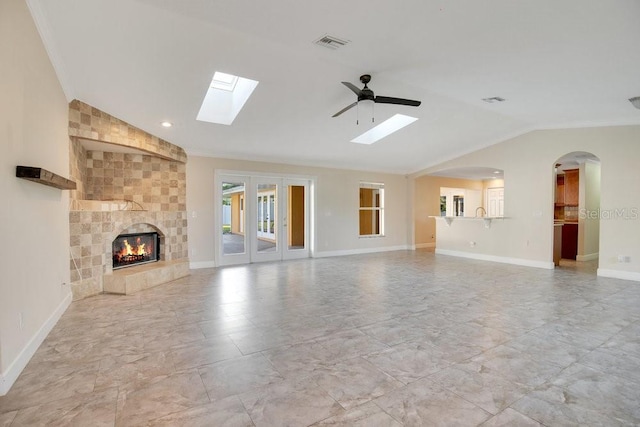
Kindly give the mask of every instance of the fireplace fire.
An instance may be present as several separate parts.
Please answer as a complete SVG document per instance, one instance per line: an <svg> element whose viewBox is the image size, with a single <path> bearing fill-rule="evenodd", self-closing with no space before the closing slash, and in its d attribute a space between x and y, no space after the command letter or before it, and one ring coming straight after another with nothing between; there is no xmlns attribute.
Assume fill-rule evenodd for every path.
<svg viewBox="0 0 640 427"><path fill-rule="evenodd" d="M155 262L159 260L159 244L158 233L154 232L150 233L121 234L113 242L112 246L113 250L113 270L151 262Z"/></svg>

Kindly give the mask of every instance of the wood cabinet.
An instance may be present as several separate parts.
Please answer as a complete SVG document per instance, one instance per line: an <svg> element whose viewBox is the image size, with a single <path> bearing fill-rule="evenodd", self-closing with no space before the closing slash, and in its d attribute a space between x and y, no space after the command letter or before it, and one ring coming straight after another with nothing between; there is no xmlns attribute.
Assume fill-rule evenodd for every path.
<svg viewBox="0 0 640 427"><path fill-rule="evenodd" d="M575 260L577 255L578 237L578 223L565 223L562 227L561 250L561 255L563 259L571 259Z"/></svg>
<svg viewBox="0 0 640 427"><path fill-rule="evenodd" d="M573 169L571 170L565 170L564 183L564 206L578 206L579 202L579 169Z"/></svg>
<svg viewBox="0 0 640 427"><path fill-rule="evenodd" d="M556 198L555 203L558 205L564 205L565 201L565 186L564 182L565 180L564 175L557 175Z"/></svg>

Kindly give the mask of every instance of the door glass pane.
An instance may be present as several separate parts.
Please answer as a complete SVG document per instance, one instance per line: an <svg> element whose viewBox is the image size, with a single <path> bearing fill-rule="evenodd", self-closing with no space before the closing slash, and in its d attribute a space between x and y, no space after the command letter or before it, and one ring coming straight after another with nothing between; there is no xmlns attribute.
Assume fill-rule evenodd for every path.
<svg viewBox="0 0 640 427"><path fill-rule="evenodd" d="M290 185L288 188L288 201L287 214L288 218L287 237L288 249L305 249L305 243L305 188L304 186Z"/></svg>
<svg viewBox="0 0 640 427"><path fill-rule="evenodd" d="M222 182L222 221L223 253L224 255L245 253L245 247L244 222L245 220L244 209L245 186L244 182Z"/></svg>
<svg viewBox="0 0 640 427"><path fill-rule="evenodd" d="M257 231L257 252L274 252L278 250L276 244L277 240L276 232L277 228L277 186L274 184L258 184L257 187L257 220L258 224Z"/></svg>

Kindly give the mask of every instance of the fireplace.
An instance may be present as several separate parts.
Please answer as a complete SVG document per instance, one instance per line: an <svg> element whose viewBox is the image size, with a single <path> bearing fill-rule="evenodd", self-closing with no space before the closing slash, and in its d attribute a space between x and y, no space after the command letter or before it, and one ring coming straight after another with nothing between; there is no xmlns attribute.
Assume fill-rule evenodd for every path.
<svg viewBox="0 0 640 427"><path fill-rule="evenodd" d="M159 237L157 232L151 232L147 233L143 233L121 234L114 240L112 245L113 263L113 270L157 261L160 259Z"/></svg>

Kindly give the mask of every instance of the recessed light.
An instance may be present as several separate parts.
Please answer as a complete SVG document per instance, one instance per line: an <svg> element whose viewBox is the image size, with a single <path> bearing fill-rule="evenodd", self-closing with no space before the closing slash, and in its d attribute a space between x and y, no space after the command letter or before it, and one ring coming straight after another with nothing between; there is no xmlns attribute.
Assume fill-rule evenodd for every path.
<svg viewBox="0 0 640 427"><path fill-rule="evenodd" d="M496 174L500 174L502 172L497 170L492 173Z"/></svg>
<svg viewBox="0 0 640 427"><path fill-rule="evenodd" d="M173 124L172 123L167 121L163 121L162 123L161 121L161 126L166 127L164 128L169 128L173 126Z"/></svg>

